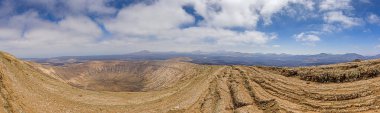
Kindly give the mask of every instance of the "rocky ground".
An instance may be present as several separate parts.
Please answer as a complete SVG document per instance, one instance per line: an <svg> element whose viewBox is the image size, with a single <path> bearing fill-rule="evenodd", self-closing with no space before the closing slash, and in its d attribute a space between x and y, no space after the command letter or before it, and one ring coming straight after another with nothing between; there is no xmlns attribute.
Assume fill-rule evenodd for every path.
<svg viewBox="0 0 380 113"><path fill-rule="evenodd" d="M199 65L172 60L168 61L96 61L77 64L70 64L62 66L48 66L20 60L6 53L0 53L0 113L92 113L96 112L113 113L160 113L164 112L175 113L233 113L280 113L285 112L304 113L327 112L379 112L380 102L380 79L377 72L380 60L375 60L341 64L312 67L286 68L247 66L223 66Z"/></svg>

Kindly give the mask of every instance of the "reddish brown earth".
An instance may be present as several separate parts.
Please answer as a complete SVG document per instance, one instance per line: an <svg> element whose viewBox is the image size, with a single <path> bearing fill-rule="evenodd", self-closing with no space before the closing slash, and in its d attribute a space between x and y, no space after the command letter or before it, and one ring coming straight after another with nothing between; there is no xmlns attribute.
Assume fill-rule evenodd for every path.
<svg viewBox="0 0 380 113"><path fill-rule="evenodd" d="M62 66L48 66L20 60L8 54L0 52L0 113L93 113L97 112L112 113L184 113L233 113L287 113L344 112L379 112L380 102L380 79L378 75L380 60L375 60L331 65L312 67L286 68L246 66L222 66L200 65L183 62L177 60L161 61L95 61L77 64L69 64Z"/></svg>

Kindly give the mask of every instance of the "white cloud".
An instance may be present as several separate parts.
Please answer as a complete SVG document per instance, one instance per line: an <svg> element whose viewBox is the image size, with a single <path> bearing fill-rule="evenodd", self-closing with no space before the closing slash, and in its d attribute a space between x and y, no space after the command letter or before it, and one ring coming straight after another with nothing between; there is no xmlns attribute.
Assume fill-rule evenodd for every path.
<svg viewBox="0 0 380 113"><path fill-rule="evenodd" d="M241 44L245 45L252 44L264 44L271 40L275 39L277 36L273 34L269 34L253 30L248 30L243 32L239 32L227 29L224 28L228 26L230 27L235 26L245 27L245 25L256 24L256 20L250 20L243 17L235 16L220 14L209 14L217 12L205 10L201 8L212 7L197 1L193 2L169 1L160 1L150 5L140 4L122 9L118 14L116 18L107 20L105 23L107 29L118 37L126 37L139 39L143 40L147 38L152 38L160 40L170 40L174 42L185 43L202 43L206 39L210 39L214 40L215 44L222 45L236 45ZM205 15L205 20L202 26L198 27L180 28L181 25L194 22L194 18L182 10L182 6L191 3L192 3L199 14ZM242 1L223 1L219 4L222 9L237 15L242 14L240 11L245 9L238 6ZM228 11L233 9L237 8L237 11ZM247 16L252 14L247 10ZM215 8L220 6L211 6ZM220 20L213 20L215 19L222 19ZM156 11L153 14L152 11ZM207 2L208 5L211 3ZM229 18L234 17L235 19ZM226 4L231 3L233 4Z"/></svg>
<svg viewBox="0 0 380 113"><path fill-rule="evenodd" d="M205 18L203 25L213 27L236 27L255 28L260 16L257 11L261 1L234 0L222 0L218 1L214 0L210 0L206 1L207 0L203 1L195 1L195 8L199 13L201 15Z"/></svg>
<svg viewBox="0 0 380 113"><path fill-rule="evenodd" d="M380 43L379 45L375 45L374 48L376 49L380 49Z"/></svg>
<svg viewBox="0 0 380 113"><path fill-rule="evenodd" d="M311 46L315 46L315 43L319 41L320 41L320 37L312 33L308 33L302 32L302 33L295 35L294 36L295 40L299 42L302 42L302 44Z"/></svg>
<svg viewBox="0 0 380 113"><path fill-rule="evenodd" d="M205 22L202 24L206 26L217 27L234 27L255 28L259 20L263 18L265 26L272 23L271 19L273 15L279 12L286 7L292 3L296 4L300 4L304 6L308 9L313 9L314 2L309 0L279 0L281 1L275 0L207 0L201 1L197 0L193 0L195 5L195 9L197 10L199 14L205 17Z"/></svg>
<svg viewBox="0 0 380 113"><path fill-rule="evenodd" d="M237 47L242 46L247 48L252 48L256 45L266 44L267 42L276 38L276 35L255 31L237 32L221 28L193 27L185 29L180 29L176 27L166 29L162 29L162 32L153 32L147 34L156 36L160 40L153 40L147 39L137 36L127 36L129 32L125 34L121 35L116 34L103 41L98 41L102 35L102 31L96 23L87 17L81 16L69 16L62 20L56 23L42 20L36 12L28 12L21 15L11 17L5 26L0 26L0 47L2 50L9 51L19 56L37 57L41 56L48 57L52 56L73 54L77 55L96 54L103 54L121 53L143 49L167 51L171 50L182 51L191 51L196 49L209 50L217 50L221 49L230 50L239 50ZM215 44L203 43L206 38L215 39Z"/></svg>
<svg viewBox="0 0 380 113"><path fill-rule="evenodd" d="M281 47L281 45L272 45L272 47L277 48Z"/></svg>
<svg viewBox="0 0 380 113"><path fill-rule="evenodd" d="M116 12L116 10L115 8L106 6L106 2L109 0L66 0L65 4L66 3L68 7L68 8L74 12L81 13L87 12L91 13L106 14L112 14Z"/></svg>
<svg viewBox="0 0 380 113"><path fill-rule="evenodd" d="M260 9L260 14L262 15L264 20L264 24L268 25L272 23L271 18L273 14L279 11L286 6L290 2L285 0L280 1L270 0L266 0L268 1L264 3L261 10Z"/></svg>
<svg viewBox="0 0 380 113"><path fill-rule="evenodd" d="M350 5L351 1L352 0L323 0L319 5L319 9L322 11L330 11L334 10L332 11L339 10L349 10L354 8Z"/></svg>
<svg viewBox="0 0 380 113"><path fill-rule="evenodd" d="M223 44L233 45L234 44L264 44L271 40L278 38L277 37L277 35L273 34L267 34L262 32L254 31L246 31L248 32L240 33L236 33L232 36L227 36L220 39L220 43Z"/></svg>
<svg viewBox="0 0 380 113"><path fill-rule="evenodd" d="M343 29L343 28L336 25L330 24L323 24L322 27L321 31L329 33L342 31Z"/></svg>
<svg viewBox="0 0 380 113"><path fill-rule="evenodd" d="M276 33L263 32L256 29L259 24L269 25L272 24L272 20L278 13L289 15L285 10L292 11L294 3L303 8L293 10L303 10L302 15L292 15L301 17L311 12L319 7L321 12L312 17L323 17L326 30L332 31L345 28L349 28L360 24L360 20L356 17L343 14L343 10L351 10L350 1L346 0L339 1L335 0L330 1L326 0L319 4L311 0L203 0L160 0L150 4L137 3L123 8L119 11L106 5L107 0L70 0L64 1L62 7L56 7L59 0L37 0L28 2L46 7L52 13L62 16L62 20L54 22L44 19L35 11L31 11L21 14L16 14L8 19L0 19L0 49L8 50L19 55L26 56L37 55L41 56L50 55L67 55L71 53L78 55L95 53L102 54L98 52L121 53L135 51L143 49L167 51L220 50L231 50L252 52L254 50L263 51L262 47L281 47L278 45L266 45L277 38ZM306 32L295 35L295 40L304 44L312 45L321 40L316 33ZM185 5L193 5L196 13L205 18L198 25L184 28L180 26L191 24L195 21L193 17L181 8ZM106 29L111 34L103 34L97 23L104 25ZM85 15L90 14L104 15L99 18L90 18ZM0 14L8 14L6 10L11 8L0 7ZM230 29L233 28L240 28L245 29L240 31ZM101 36L107 35L106 39Z"/></svg>
<svg viewBox="0 0 380 113"><path fill-rule="evenodd" d="M207 37L215 37L218 42L225 42L225 44L240 43L247 43L263 44L277 36L253 30L260 18L263 18L266 23L270 23L271 15L280 11L290 3L297 3L303 5L309 9L313 8L313 2L304 0L287 0L279 2L277 1L257 0L253 1L233 0L226 0L216 1L212 0L202 1L195 0L191 1L179 1L167 0L165 1L159 1L151 5L139 4L129 7L123 9L118 13L116 18L107 20L105 24L108 30L115 34L122 36L137 37L152 37L163 39L194 40L198 40ZM193 22L194 18L181 9L184 4L193 4L196 12L204 18L199 27L180 29L179 26ZM227 29L233 27L239 27L248 28L248 30L244 32L238 32ZM196 38L193 34L197 34ZM202 32L208 32L207 34Z"/></svg>
<svg viewBox="0 0 380 113"><path fill-rule="evenodd" d="M158 2L152 5L139 4L129 7L123 9L117 14L116 18L108 20L105 23L107 29L114 33L116 33L130 36L137 35L145 35L147 36L156 34L167 30L176 29L183 24L189 23L193 22L193 17L187 14L182 8L183 3L181 3L174 1L164 1L162 2Z"/></svg>
<svg viewBox="0 0 380 113"><path fill-rule="evenodd" d="M102 32L96 24L97 23L95 23L87 17L81 16L77 16L79 17L67 17L63 20L58 23L62 30L68 30L68 32L76 32L80 34L87 34L95 36L97 36L101 35Z"/></svg>
<svg viewBox="0 0 380 113"><path fill-rule="evenodd" d="M21 31L17 29L0 28L0 40L16 38L20 37L21 33Z"/></svg>
<svg viewBox="0 0 380 113"><path fill-rule="evenodd" d="M301 33L297 35L296 35L295 39L298 41L307 42L313 42L320 41L320 38L318 36L310 34Z"/></svg>
<svg viewBox="0 0 380 113"><path fill-rule="evenodd" d="M93 20L81 14L74 13L70 15L65 15L63 19L56 22L52 22L48 20L41 19L39 14L35 11L31 11L10 17L6 20L1 20L4 25L0 26L0 35L1 39L0 46L2 50L10 51L15 54L21 56L45 56L66 55L72 53L79 55L89 54L93 53L100 54L101 51L106 52L126 52L135 51L141 49L160 50L164 50L168 51L173 50L184 51L200 49L209 50L221 50L219 49L232 50L251 51L260 47L277 38L277 34L261 32L253 29L248 29L244 31L235 31L224 27L229 26L233 26L246 27L245 24L256 24L257 20L249 20L243 16L236 20L243 19L241 22L233 23L219 26L205 25L215 20L206 20L204 24L197 27L181 28L182 25L194 22L194 18L183 10L182 6L197 3L193 1L165 0L167 1L158 1L153 4L148 5L144 4L137 4L121 9L115 18L107 18L103 20L96 20L102 23L111 34L109 37L105 38L103 32ZM85 2L79 2L72 6L74 11L90 10L87 8L83 9L79 8L80 4L89 7L87 4L93 3L89 1ZM55 2L42 2L38 4L55 4ZM201 14L201 10L196 9L201 5L194 5L197 12ZM212 18L230 18L230 16L222 17L216 16ZM272 9L268 9L267 13L274 13L277 11L269 11ZM256 15L249 12L242 15ZM235 12L239 16L241 10ZM99 9L106 8L98 5ZM239 7L237 6L227 6L222 7ZM101 14L101 11L93 10ZM113 11L105 11L104 13L108 13Z"/></svg>
<svg viewBox="0 0 380 113"><path fill-rule="evenodd" d="M324 18L324 21L330 24L332 24L336 23L341 25L345 28L349 28L355 26L357 26L361 24L361 20L359 18L351 17L344 15L342 11L331 11L333 12L329 12L325 14L323 20Z"/></svg>
<svg viewBox="0 0 380 113"><path fill-rule="evenodd" d="M0 48L11 52L18 55L25 56L34 56L32 55L45 56L58 55L58 54L74 52L78 53L89 53L85 51L95 47L97 38L101 36L101 30L96 25L93 21L86 17L68 17L58 23L54 23L40 19L38 14L34 12L28 12L21 15L14 16L9 19L6 26L0 26L0 33Z"/></svg>
<svg viewBox="0 0 380 113"><path fill-rule="evenodd" d="M367 21L372 24L376 24L380 25L380 17L375 14L371 14L367 17Z"/></svg>
<svg viewBox="0 0 380 113"><path fill-rule="evenodd" d="M314 1L310 0L298 0L297 3L301 4L309 10L314 10L315 9L314 6L316 3Z"/></svg>
<svg viewBox="0 0 380 113"><path fill-rule="evenodd" d="M355 10L354 9L354 8L351 4L351 0L324 0L319 3L319 11L321 12L324 22L322 25L322 27L321 31L327 32L342 31L343 29L352 28L352 27L361 25L363 23L361 19L359 17L355 17L355 15L352 15L351 11Z"/></svg>

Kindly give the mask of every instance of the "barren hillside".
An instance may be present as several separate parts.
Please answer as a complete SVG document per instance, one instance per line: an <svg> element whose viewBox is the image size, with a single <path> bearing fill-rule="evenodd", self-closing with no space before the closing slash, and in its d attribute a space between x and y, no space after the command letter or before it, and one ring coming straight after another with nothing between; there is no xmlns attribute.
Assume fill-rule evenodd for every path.
<svg viewBox="0 0 380 113"><path fill-rule="evenodd" d="M232 112L241 113L280 113L293 112L298 113L331 112L380 112L380 83L379 72L380 60L376 60L312 67L287 68L244 66L222 66L200 65L176 61L99 61L65 65L61 66L45 66L20 60L6 53L0 53L0 107L0 112L11 113L18 113L22 112L31 113L92 113L96 112L113 113L160 113L164 112L175 113L228 113Z"/></svg>
<svg viewBox="0 0 380 113"><path fill-rule="evenodd" d="M187 77L194 76L193 72L197 72L196 66L193 64L171 61L108 61L102 62L95 61L78 64L72 64L61 66L54 67L56 74L72 85L84 89L94 90L115 91L142 91L157 90L169 87L171 87L182 79L183 81Z"/></svg>

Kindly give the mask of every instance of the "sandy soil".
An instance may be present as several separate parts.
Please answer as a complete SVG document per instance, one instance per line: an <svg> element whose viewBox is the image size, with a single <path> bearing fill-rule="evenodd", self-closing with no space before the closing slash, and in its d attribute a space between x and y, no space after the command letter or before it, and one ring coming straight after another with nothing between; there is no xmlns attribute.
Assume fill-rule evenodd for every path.
<svg viewBox="0 0 380 113"><path fill-rule="evenodd" d="M68 65L64 67L51 67L23 61L5 53L0 53L0 113L92 113L96 112L103 113L197 113L280 113L284 112L305 113L326 112L330 113L343 112L379 112L380 78L376 77L340 83L323 83L303 80L296 76L286 76L254 66L221 66L199 65L177 61L152 61L130 62L113 61L103 62L90 62L82 64Z"/></svg>

